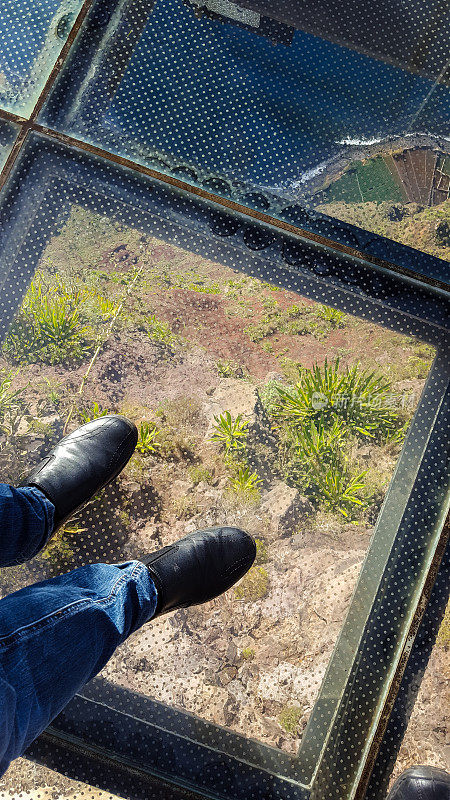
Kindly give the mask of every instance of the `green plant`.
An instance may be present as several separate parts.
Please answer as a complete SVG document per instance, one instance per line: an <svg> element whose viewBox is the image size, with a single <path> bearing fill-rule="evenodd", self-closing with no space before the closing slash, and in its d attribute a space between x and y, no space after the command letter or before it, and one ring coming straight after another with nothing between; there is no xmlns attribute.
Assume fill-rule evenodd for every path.
<svg viewBox="0 0 450 800"><path fill-rule="evenodd" d="M85 299L85 295L79 291L70 291L55 277L56 284L50 287L44 284L42 276L38 275L31 284L21 308L12 325L4 344L4 351L13 361L30 363L37 362L52 364L77 361L86 356L93 343L88 327L84 324L81 314L81 306Z"/></svg>
<svg viewBox="0 0 450 800"><path fill-rule="evenodd" d="M218 360L216 364L216 367L219 375L226 378L230 377L235 378L240 378L244 377L244 372L242 367L236 362L228 360L222 361Z"/></svg>
<svg viewBox="0 0 450 800"><path fill-rule="evenodd" d="M144 421L140 423L138 440L136 448L141 455L146 455L157 452L161 446L158 436L158 429L154 423Z"/></svg>
<svg viewBox="0 0 450 800"><path fill-rule="evenodd" d="M268 563L269 557L266 543L261 539L257 538L255 539L256 547L256 552L255 563L259 564Z"/></svg>
<svg viewBox="0 0 450 800"><path fill-rule="evenodd" d="M86 424L92 421L100 418L105 416L109 413L106 409L102 410L97 402L94 402L91 407L85 410L79 410L79 416L82 422Z"/></svg>
<svg viewBox="0 0 450 800"><path fill-rule="evenodd" d="M318 316L325 320L332 328L339 328L344 327L345 323L345 313L338 310L325 305L320 305L318 312Z"/></svg>
<svg viewBox="0 0 450 800"><path fill-rule="evenodd" d="M252 323L245 328L244 331L248 336L251 341L256 343L273 334L279 329L279 322L277 312L273 315L269 314L264 317L258 323Z"/></svg>
<svg viewBox="0 0 450 800"><path fill-rule="evenodd" d="M269 590L269 576L267 570L262 566L258 565L254 565L245 575L234 589L237 599L249 602L255 602L265 597Z"/></svg>
<svg viewBox="0 0 450 800"><path fill-rule="evenodd" d="M445 648L447 650L450 646L450 601L446 609L444 617L440 626L436 642L437 645Z"/></svg>
<svg viewBox="0 0 450 800"><path fill-rule="evenodd" d="M337 416L344 420L352 433L365 437L385 439L394 433L398 427L399 416L392 407L392 401L396 399L390 392L390 382L372 372L362 369L358 363L341 371L339 367L339 357L330 364L326 358L322 367L316 364L310 369L299 367L299 380L291 390L278 386L279 402L273 414L285 422L295 426L303 425L304 421L309 418L320 419L324 425L330 425Z"/></svg>
<svg viewBox="0 0 450 800"><path fill-rule="evenodd" d="M199 483L204 482L208 484L212 484L213 478L212 474L207 468L202 465L192 465L188 470L188 474L194 486L197 486Z"/></svg>
<svg viewBox="0 0 450 800"><path fill-rule="evenodd" d="M278 718L279 725L289 734L294 736L298 734L300 721L304 714L304 710L303 707L296 705L287 705L281 711Z"/></svg>
<svg viewBox="0 0 450 800"><path fill-rule="evenodd" d="M251 472L249 466L245 465L241 465L238 469L236 475L232 478L231 483L232 486L235 491L245 494L254 492L262 482L256 472Z"/></svg>
<svg viewBox="0 0 450 800"><path fill-rule="evenodd" d="M255 655L255 651L254 649L250 647L246 647L241 651L241 655L242 659L246 660L250 660L254 659Z"/></svg>
<svg viewBox="0 0 450 800"><path fill-rule="evenodd" d="M214 432L211 437L211 440L217 442L224 448L227 453L230 451L241 451L245 449L248 432L248 422L242 420L242 414L239 414L234 421L229 411L225 411L223 415L214 416Z"/></svg>
<svg viewBox="0 0 450 800"><path fill-rule="evenodd" d="M96 303L103 318L107 320L113 318L118 312L119 308L119 304L113 302L99 294L95 296Z"/></svg>
<svg viewBox="0 0 450 800"><path fill-rule="evenodd" d="M23 389L12 389L12 383L17 374L11 371L0 371L0 428L6 432L12 434L11 427L13 418L15 418L22 408L23 404Z"/></svg>
<svg viewBox="0 0 450 800"><path fill-rule="evenodd" d="M338 511L347 518L354 510L354 506L367 507L367 502L360 496L366 487L362 480L366 474L366 471L352 476L349 471L342 466L342 462L338 458L337 462L332 462L325 469L323 465L311 471L312 487L313 492L326 508L331 511Z"/></svg>
<svg viewBox="0 0 450 800"><path fill-rule="evenodd" d="M168 324L157 319L155 314L151 314L147 320L148 328L148 334L151 339L159 344L166 346L166 347L171 346L176 342L177 338L172 332Z"/></svg>

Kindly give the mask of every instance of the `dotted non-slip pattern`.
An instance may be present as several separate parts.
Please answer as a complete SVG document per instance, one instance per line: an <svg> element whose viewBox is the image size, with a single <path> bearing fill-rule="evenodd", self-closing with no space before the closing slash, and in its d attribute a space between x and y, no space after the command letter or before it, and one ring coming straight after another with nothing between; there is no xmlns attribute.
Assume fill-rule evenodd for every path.
<svg viewBox="0 0 450 800"><path fill-rule="evenodd" d="M107 413L122 413L137 424L137 452L117 479L79 511L32 561L0 570L0 597L90 563L138 560L199 528L229 525L246 528L258 543L255 565L236 585L207 604L179 610L147 624L130 636L54 721L50 736L33 744L29 756L86 783L83 796L97 800L96 784L117 798L215 796L225 800L351 800L385 699L383 693L403 649L413 644L406 634L440 536L448 494L448 296L340 252L341 245L444 284L449 279L450 233L449 90L445 50L446 9L430 2L387 11L392 28L403 18L397 40L381 21L383 3L370 10L366 30L352 23L359 11L330 1L300 15L285 2L217 0L95 0L41 113L21 152L0 195L0 479L16 486L66 433ZM420 693L416 694L438 626L433 622L427 639L422 627L368 789L367 800L384 800L390 777L419 761L446 768L445 688L449 673L448 614L442 624ZM29 117L72 27L82 2L0 2L0 108ZM124 167L56 140L62 132L218 196L285 220L339 246L327 249ZM0 796L75 798L75 786L18 760L0 780ZM0 167L6 160L20 127L0 121ZM446 592L441 573L434 617L442 615ZM396 765L395 758L413 706L411 721ZM90 746L113 759L90 758Z"/></svg>
<svg viewBox="0 0 450 800"><path fill-rule="evenodd" d="M0 169L3 167L14 143L16 137L19 130L19 128L9 122L1 120L0 123Z"/></svg>
<svg viewBox="0 0 450 800"><path fill-rule="evenodd" d="M0 107L21 116L29 116L69 34L73 23L82 5L82 0L0 0Z"/></svg>
<svg viewBox="0 0 450 800"><path fill-rule="evenodd" d="M220 5L162 0L155 3L121 2L119 14L112 12L108 3L97 3L85 25L42 117L46 124L125 157L287 221L316 231L317 211L347 223L363 250L368 236L358 235L358 228L370 231L447 260L448 256L448 205L450 173L448 134L450 92L444 70L417 71L417 56L408 56L407 42L415 52L424 10L420 2L409 6L397 48L401 65L392 63L382 10L366 24L373 26L371 37L383 50L378 58L370 57L364 44L346 47L345 25L350 25L351 7L319 4L313 36L309 22L310 11L297 10L297 26L289 28L291 37L275 42L266 31L264 13L257 15L258 25L238 25L232 16L233 2ZM427 38L427 53L436 52L446 61L434 22ZM448 25L445 13L430 4L429 15L435 13L443 26ZM279 2L268 16L274 25L281 12ZM357 35L366 38L364 21L356 19ZM407 9L390 8L394 20ZM330 35L328 24L337 29Z"/></svg>

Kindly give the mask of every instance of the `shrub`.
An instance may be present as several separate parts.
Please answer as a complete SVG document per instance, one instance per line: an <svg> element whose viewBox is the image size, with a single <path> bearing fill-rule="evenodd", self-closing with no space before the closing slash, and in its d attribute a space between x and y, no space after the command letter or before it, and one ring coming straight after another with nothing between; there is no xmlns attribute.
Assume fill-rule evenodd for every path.
<svg viewBox="0 0 450 800"><path fill-rule="evenodd" d="M329 307L325 305L320 305L318 312L318 316L325 320L331 328L340 328L344 327L345 323L345 314L339 310Z"/></svg>
<svg viewBox="0 0 450 800"><path fill-rule="evenodd" d="M242 367L236 362L229 360L222 361L218 360L216 366L218 373L221 377L244 378L244 371Z"/></svg>
<svg viewBox="0 0 450 800"><path fill-rule="evenodd" d="M257 538L255 539L256 545L256 554L255 563L261 565L259 564L267 563L269 559L268 551L267 546L262 539Z"/></svg>
<svg viewBox="0 0 450 800"><path fill-rule="evenodd" d="M102 410L97 402L94 402L91 407L85 410L79 410L79 416L82 422L85 424L105 416L109 413L106 409Z"/></svg>
<svg viewBox="0 0 450 800"><path fill-rule="evenodd" d="M242 659L247 660L251 660L255 657L255 653L254 649L250 647L246 647L241 651L241 655Z"/></svg>
<svg viewBox="0 0 450 800"><path fill-rule="evenodd" d="M347 430L342 420L335 419L328 429L320 420L317 426L313 420L299 430L295 442L296 457L291 467L291 475L310 496L330 511L338 511L347 517L356 510L355 506L363 507L367 505L364 495L365 486L363 479L367 473L351 474L346 456Z"/></svg>
<svg viewBox="0 0 450 800"><path fill-rule="evenodd" d="M157 319L155 314L151 314L148 319L148 335L154 342L168 347L173 345L177 341L177 337L172 332L169 325Z"/></svg>
<svg viewBox="0 0 450 800"><path fill-rule="evenodd" d="M291 390L278 386L279 402L273 414L285 423L295 426L300 426L309 419L321 420L322 424L331 425L337 416L344 420L351 432L366 437L385 439L395 433L398 427L399 416L391 407L394 397L390 392L391 385L388 381L372 372L362 369L358 363L340 372L339 367L339 357L329 364L326 358L322 368L317 363L310 369L299 367L299 380Z"/></svg>
<svg viewBox="0 0 450 800"><path fill-rule="evenodd" d="M252 342L256 343L273 334L279 329L279 322L277 319L273 319L269 316L265 316L259 323L252 323L245 328L244 331L248 336Z"/></svg>
<svg viewBox="0 0 450 800"><path fill-rule="evenodd" d="M236 475L231 481L231 485L236 492L247 493L252 492L257 489L262 482L255 471L251 473L249 465L241 465L238 469Z"/></svg>
<svg viewBox="0 0 450 800"><path fill-rule="evenodd" d="M141 455L146 455L158 452L161 446L161 444L158 438L158 430L155 424L144 421L140 423L138 440L136 448Z"/></svg>
<svg viewBox="0 0 450 800"><path fill-rule="evenodd" d="M245 575L234 589L234 592L237 599L249 602L254 602L263 598L267 595L269 588L269 576L267 571L263 566L255 565Z"/></svg>
<svg viewBox="0 0 450 800"><path fill-rule="evenodd" d="M286 705L279 714L278 721L281 727L289 734L294 736L299 733L299 723L304 714L304 710L303 707L296 705Z"/></svg>
<svg viewBox="0 0 450 800"><path fill-rule="evenodd" d="M365 509L368 504L362 495L365 488L363 479L367 472L352 475L349 470L342 466L341 460L337 460L326 467L321 465L311 473L311 492L329 511L339 511L343 516L347 517L352 514L355 505Z"/></svg>
<svg viewBox="0 0 450 800"><path fill-rule="evenodd" d="M213 426L214 432L211 437L211 440L217 442L224 448L226 452L233 451L239 451L245 449L248 433L247 429L249 422L242 422L242 414L239 414L234 421L229 411L225 411L225 414L213 417L215 422Z"/></svg>
<svg viewBox="0 0 450 800"><path fill-rule="evenodd" d="M199 483L204 482L208 484L212 484L213 478L212 474L207 468L202 465L196 465L188 468L188 474L194 486L197 486Z"/></svg>
<svg viewBox="0 0 450 800"><path fill-rule="evenodd" d="M15 390L11 388L14 379L17 373L11 371L0 371L0 430L12 436L23 408L23 389L19 389Z"/></svg>
<svg viewBox="0 0 450 800"><path fill-rule="evenodd" d="M42 277L38 276L31 284L21 308L5 340L4 351L12 361L30 363L39 362L53 364L78 361L85 357L92 346L93 340L88 328L82 320L81 305L85 298L84 294L75 291L71 292L58 281L56 286L50 287L44 285Z"/></svg>

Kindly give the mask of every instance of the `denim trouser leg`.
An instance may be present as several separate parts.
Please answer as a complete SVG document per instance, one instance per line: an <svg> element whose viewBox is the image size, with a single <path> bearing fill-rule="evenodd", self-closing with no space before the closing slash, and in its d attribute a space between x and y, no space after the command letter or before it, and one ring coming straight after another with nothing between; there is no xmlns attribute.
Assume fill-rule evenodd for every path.
<svg viewBox="0 0 450 800"><path fill-rule="evenodd" d="M145 565L136 560L114 565L101 563L88 565L51 579L28 586L0 600L0 775L4 773L13 759L21 755L26 748L48 725L82 686L102 669L118 645L153 616L157 601L156 589ZM6 555L0 562L19 563L23 558L32 557L45 543L52 525L52 504L42 496L28 495L29 490L15 490L2 485L0 496L0 543L5 543ZM11 522L11 515L18 532L18 545L14 547L14 526ZM27 526L31 528L31 542L27 545Z"/></svg>
<svg viewBox="0 0 450 800"><path fill-rule="evenodd" d="M0 566L13 566L28 560L35 556L45 545L52 532L53 525L54 505L36 488L27 487L16 489L9 485L0 483Z"/></svg>

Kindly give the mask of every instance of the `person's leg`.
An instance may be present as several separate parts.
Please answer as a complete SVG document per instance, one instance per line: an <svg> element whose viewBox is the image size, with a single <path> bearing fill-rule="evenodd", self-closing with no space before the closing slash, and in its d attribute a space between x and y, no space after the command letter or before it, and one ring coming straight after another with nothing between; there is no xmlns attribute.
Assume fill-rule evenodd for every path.
<svg viewBox="0 0 450 800"><path fill-rule="evenodd" d="M138 561L130 561L118 565L98 564L87 565L60 576L22 589L0 600L0 775L4 773L12 760L18 757L58 714L79 689L102 669L119 644L154 615L157 603L157 593L147 567Z"/></svg>
<svg viewBox="0 0 450 800"><path fill-rule="evenodd" d="M55 506L39 489L33 487L15 488L6 484L0 484L0 567L11 566L24 562L32 558L43 548L53 532L53 525Z"/></svg>
<svg viewBox="0 0 450 800"><path fill-rule="evenodd" d="M248 533L237 528L219 527L195 532L172 544L146 556L140 561L129 561L117 565L99 564L88 565L52 579L26 587L0 600L0 775L45 728L82 686L101 670L120 643L151 618L176 609L207 602L227 590L249 570L256 557L256 543Z"/></svg>

